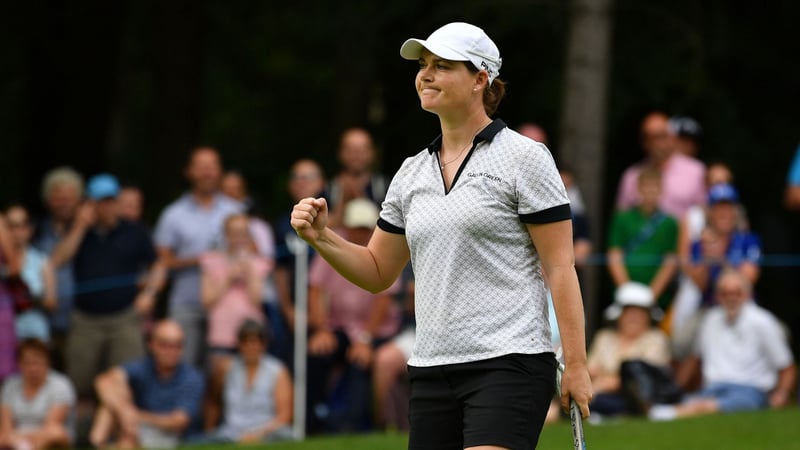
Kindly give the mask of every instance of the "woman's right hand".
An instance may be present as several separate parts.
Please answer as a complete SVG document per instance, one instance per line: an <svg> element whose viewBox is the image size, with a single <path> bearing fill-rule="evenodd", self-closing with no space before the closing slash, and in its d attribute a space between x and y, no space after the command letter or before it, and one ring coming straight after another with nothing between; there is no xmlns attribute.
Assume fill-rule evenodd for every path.
<svg viewBox="0 0 800 450"><path fill-rule="evenodd" d="M319 238L322 231L327 225L328 221L328 210L327 201L323 198L306 198L301 200L294 207L291 216L291 224L299 236L306 241L310 243L314 242Z"/></svg>

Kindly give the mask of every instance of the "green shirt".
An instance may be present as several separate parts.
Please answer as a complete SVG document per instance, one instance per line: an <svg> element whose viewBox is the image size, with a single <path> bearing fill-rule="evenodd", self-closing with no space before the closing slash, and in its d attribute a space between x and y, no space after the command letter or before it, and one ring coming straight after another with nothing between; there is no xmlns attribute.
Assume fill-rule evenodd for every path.
<svg viewBox="0 0 800 450"><path fill-rule="evenodd" d="M638 207L614 214L610 228L608 242L609 248L618 248L624 253L624 261L630 280L640 282L649 285L663 262L665 256L675 254L677 250L678 232L678 225L676 220L659 211L647 217Z"/></svg>

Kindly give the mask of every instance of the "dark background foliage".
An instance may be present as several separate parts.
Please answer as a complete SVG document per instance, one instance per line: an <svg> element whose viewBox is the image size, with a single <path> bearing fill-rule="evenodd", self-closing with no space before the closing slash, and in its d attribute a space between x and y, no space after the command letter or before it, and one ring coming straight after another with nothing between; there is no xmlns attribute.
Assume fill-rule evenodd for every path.
<svg viewBox="0 0 800 450"><path fill-rule="evenodd" d="M335 154L338 134L346 126L361 125L373 132L381 153L381 170L391 174L406 157L422 149L437 133L437 118L419 109L412 85L416 64L399 58L399 46L407 37L424 37L443 23L460 19L481 25L500 47L504 61L502 77L509 82L509 92L498 113L511 127L530 120L541 123L558 143L570 3L556 0L466 0L455 3L408 0L403 2L302 0L291 2L182 0L55 1L6 2L0 9L0 150L3 164L0 179L0 204L18 200L40 211L39 184L44 171L66 163L88 175L107 170L145 189L149 221L185 187L181 172L188 149L203 142L220 148L227 166L243 171L269 219L290 207L284 190L288 165L306 155L319 160L330 174L336 169ZM765 236L766 251L787 253L789 236L797 229L780 203L787 167L800 137L800 41L797 37L800 2L785 0L761 2L710 0L617 0L613 13L612 68L607 117L606 155L597 159L606 169L605 185L578 179L583 190L601 189L606 200L603 210L609 213L621 170L641 157L636 130L642 113L654 108L694 116L704 125L706 136L700 157L707 161L722 160L732 165L754 228ZM775 302L777 312L792 315L785 288L793 276L787 268L768 269L759 288Z"/></svg>

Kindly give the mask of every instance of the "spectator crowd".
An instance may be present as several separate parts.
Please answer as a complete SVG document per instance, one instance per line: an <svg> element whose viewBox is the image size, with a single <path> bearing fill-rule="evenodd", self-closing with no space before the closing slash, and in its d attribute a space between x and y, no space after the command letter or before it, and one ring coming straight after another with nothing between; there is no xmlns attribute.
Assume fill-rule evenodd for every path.
<svg viewBox="0 0 800 450"><path fill-rule="evenodd" d="M169 448L185 443L268 442L292 438L296 261L288 212L271 222L261 217L242 173L224 170L221 152L208 146L192 149L184 169L191 188L163 209L152 229L142 221L144 194L136 185L122 185L112 173L95 174L89 178L66 166L50 170L41 183L46 216L33 219L26 205L12 204L0 212L0 398L0 447L22 450L71 446ZM784 324L760 305L752 293L760 275L761 242L750 226L731 168L722 161L701 162L702 127L693 119L652 112L642 119L640 133L643 159L623 172L606 240L589 235L589 223L577 180L565 162L559 164L572 207L576 264L580 272L603 241L613 299L605 314L608 324L591 340L588 361L595 393L592 417L642 414L659 421L700 414L787 406L796 387L796 371ZM306 430L313 434L408 428L406 364L414 345L414 276L410 266L389 289L374 295L351 284L308 247L308 365ZM350 241L365 244L375 227L389 179L376 171L376 151L369 132L355 128L343 131L338 152L340 171L328 179L317 161L299 158L289 169L287 190L294 201L311 196L327 198L331 223ZM786 207L800 206L800 156L790 172ZM520 133L547 144L545 131L533 124L523 124Z"/></svg>

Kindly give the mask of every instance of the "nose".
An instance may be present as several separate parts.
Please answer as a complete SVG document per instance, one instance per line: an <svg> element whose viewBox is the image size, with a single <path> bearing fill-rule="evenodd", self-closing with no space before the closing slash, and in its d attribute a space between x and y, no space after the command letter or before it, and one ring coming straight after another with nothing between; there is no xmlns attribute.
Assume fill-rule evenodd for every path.
<svg viewBox="0 0 800 450"><path fill-rule="evenodd" d="M433 72L431 68L431 65L427 65L424 67L420 68L418 75L419 79L423 81L431 81L432 79L432 74Z"/></svg>

